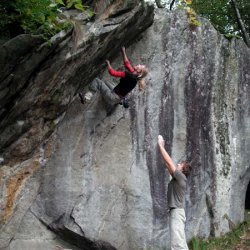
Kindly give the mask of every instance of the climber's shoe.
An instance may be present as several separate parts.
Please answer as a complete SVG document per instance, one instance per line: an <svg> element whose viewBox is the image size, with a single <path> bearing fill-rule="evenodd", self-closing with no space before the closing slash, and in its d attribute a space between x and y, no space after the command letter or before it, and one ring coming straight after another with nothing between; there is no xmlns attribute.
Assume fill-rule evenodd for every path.
<svg viewBox="0 0 250 250"><path fill-rule="evenodd" d="M127 98L123 98L119 104L123 106L125 108L129 108L129 103Z"/></svg>
<svg viewBox="0 0 250 250"><path fill-rule="evenodd" d="M82 104L89 103L91 100L93 96L93 93L90 91L86 92L84 95L81 93L78 94L80 98L80 100Z"/></svg>

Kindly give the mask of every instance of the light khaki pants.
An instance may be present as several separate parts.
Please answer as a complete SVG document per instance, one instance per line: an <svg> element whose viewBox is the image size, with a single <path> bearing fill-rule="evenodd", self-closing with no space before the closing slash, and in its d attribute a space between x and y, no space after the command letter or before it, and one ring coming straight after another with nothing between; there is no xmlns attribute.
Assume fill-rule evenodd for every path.
<svg viewBox="0 0 250 250"><path fill-rule="evenodd" d="M174 208L176 209L171 209L170 214L170 236L171 246L171 250L188 250L188 247L186 242L185 231L185 223L186 219L185 214L185 210L181 208Z"/></svg>

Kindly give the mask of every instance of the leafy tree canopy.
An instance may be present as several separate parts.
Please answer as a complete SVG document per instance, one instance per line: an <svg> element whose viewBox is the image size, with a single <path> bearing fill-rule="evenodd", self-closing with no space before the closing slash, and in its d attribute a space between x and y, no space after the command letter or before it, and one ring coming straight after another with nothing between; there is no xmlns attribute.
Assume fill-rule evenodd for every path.
<svg viewBox="0 0 250 250"><path fill-rule="evenodd" d="M234 1L230 0L219 0L221 1L215 0L194 0L189 2L191 7L196 11L196 13L209 19L213 24L217 30L224 34L230 35L243 36L242 30L239 24L239 18L236 13L235 9L232 2L236 2L237 7L243 24L246 30L247 36L250 36L250 0L240 0Z"/></svg>
<svg viewBox="0 0 250 250"><path fill-rule="evenodd" d="M74 8L84 12L84 7L82 4L82 0L53 0L55 1L47 0L0 0L0 33L2 38L5 37L6 39L11 38L19 34L23 33L36 34L40 34L47 38L52 36L61 30L66 28L70 26L70 23L65 21L59 20L58 16L60 12L60 7L70 8Z"/></svg>

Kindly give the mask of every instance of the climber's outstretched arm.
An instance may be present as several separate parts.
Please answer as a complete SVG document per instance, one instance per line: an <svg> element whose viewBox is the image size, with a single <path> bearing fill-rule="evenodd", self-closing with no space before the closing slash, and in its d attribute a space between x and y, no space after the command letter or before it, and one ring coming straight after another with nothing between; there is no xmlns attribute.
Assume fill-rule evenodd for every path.
<svg viewBox="0 0 250 250"><path fill-rule="evenodd" d="M174 171L175 173L176 167L174 163L169 155L165 149L165 142L162 136L160 134L158 137L158 144L160 151L161 154L164 160L166 166L170 174L173 175Z"/></svg>
<svg viewBox="0 0 250 250"><path fill-rule="evenodd" d="M109 60L106 60L106 62L108 69L109 74L115 77L117 77L124 78L125 76L125 72L121 71L114 70L111 65Z"/></svg>
<svg viewBox="0 0 250 250"><path fill-rule="evenodd" d="M129 61L127 55L126 56L126 51L124 46L122 46L121 49L122 54L124 63L125 61Z"/></svg>
<svg viewBox="0 0 250 250"><path fill-rule="evenodd" d="M125 48L124 45L121 49L123 58L123 61L126 68L132 73L134 72L134 68L133 67L128 59L127 55L126 54Z"/></svg>

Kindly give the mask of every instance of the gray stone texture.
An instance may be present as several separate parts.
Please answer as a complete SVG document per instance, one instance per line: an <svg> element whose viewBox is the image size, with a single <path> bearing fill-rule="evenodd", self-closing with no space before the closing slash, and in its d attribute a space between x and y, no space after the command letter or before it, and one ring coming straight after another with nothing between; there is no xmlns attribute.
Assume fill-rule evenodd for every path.
<svg viewBox="0 0 250 250"><path fill-rule="evenodd" d="M19 96L0 122L1 132L1 155L3 162L0 170L1 210L4 219L1 223L0 246L12 249L27 249L35 243L38 250L41 245L54 246L55 237L60 237L82 249L132 250L147 249L169 249L169 235L166 193L170 177L165 168L157 147L157 135L162 134L166 141L166 147L176 163L183 158L191 161L193 169L188 181L186 200L186 231L188 241L194 236L204 237L218 236L230 230L231 226L243 222L245 196L250 177L249 155L250 141L250 76L249 72L250 51L241 40L227 40L215 30L207 20L201 20L202 26L194 27L190 24L184 11L168 12L164 9L156 11L153 25L140 35L140 32L150 25L153 15L152 8L139 6L119 13L115 18L99 19L82 27L84 32L76 49L72 52L72 41L66 36L36 70ZM120 67L123 62L118 50L121 45L127 45L127 54L133 64L144 63L149 69L144 93L136 88L130 96L130 107L127 111L121 106L109 107L97 92L88 104L82 105L77 96L78 90L85 91L96 75L105 81L111 79L106 71L101 74L106 58L111 60L114 68ZM13 187L10 182L17 174L21 170L21 181ZM12 203L8 188L16 192ZM6 199L13 208L8 212ZM29 163L31 169L28 174Z"/></svg>

